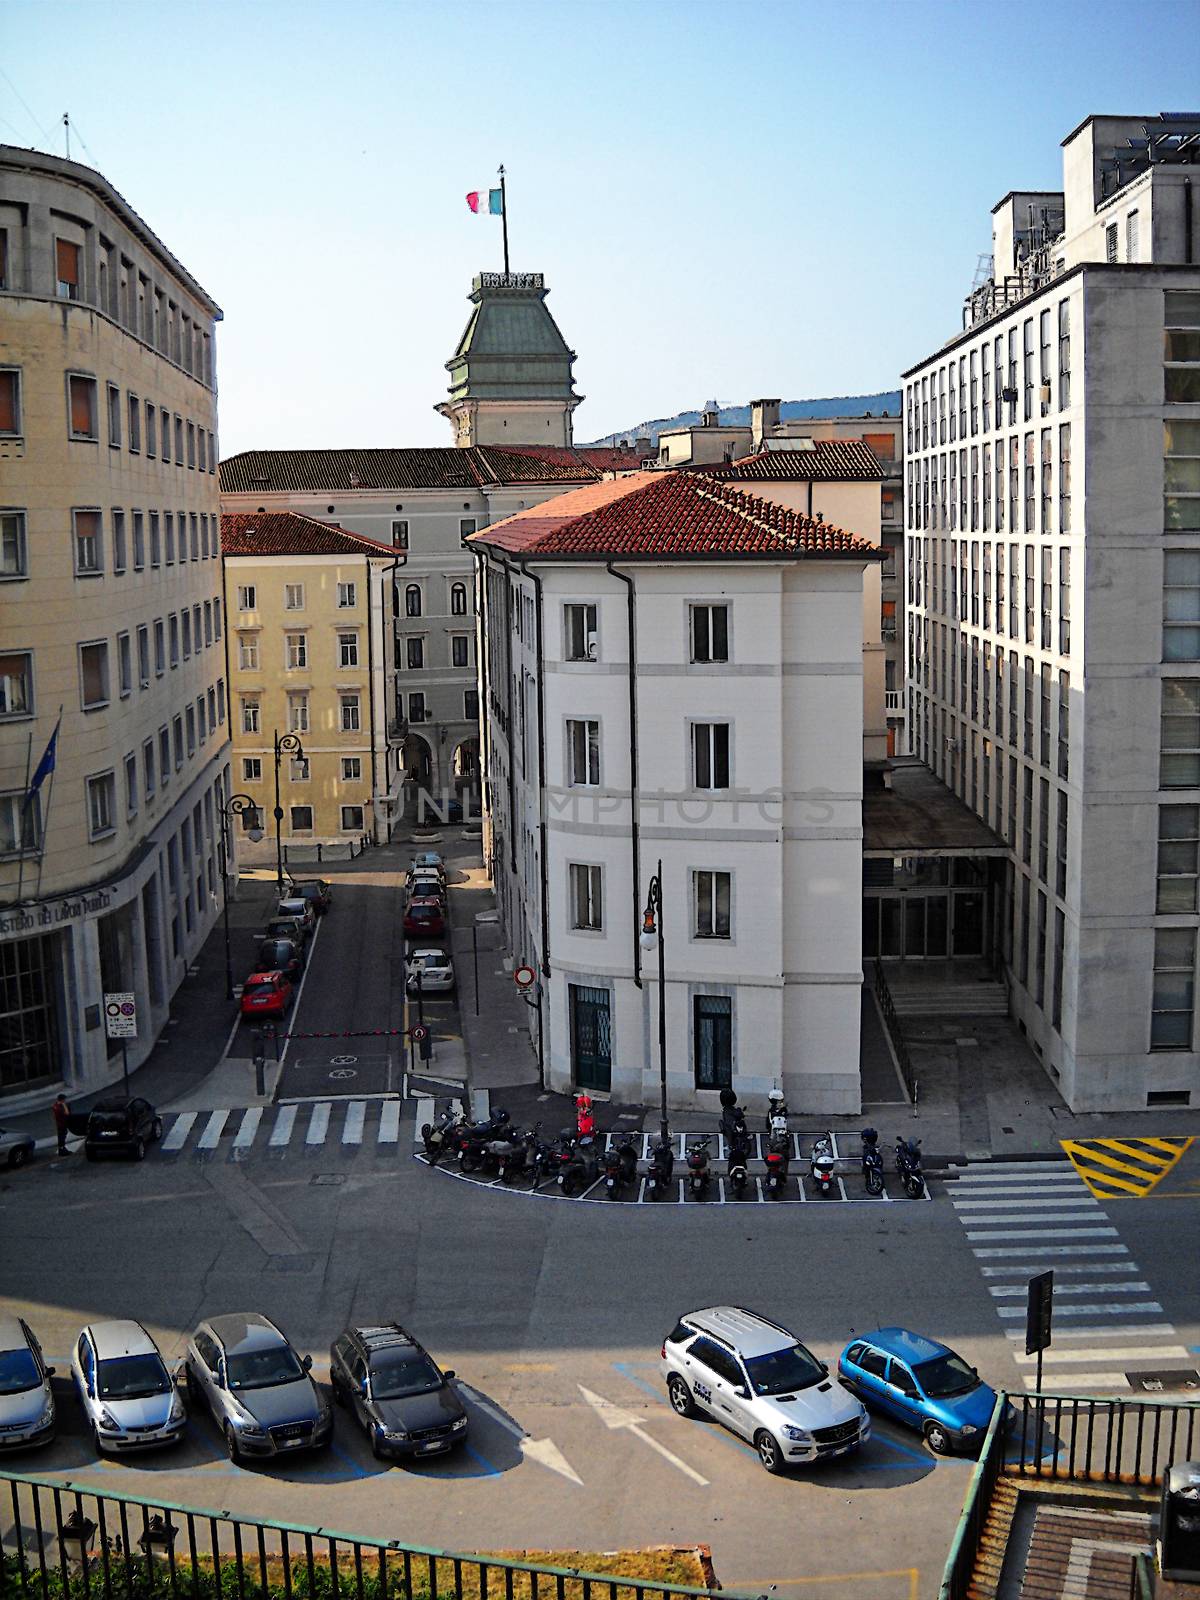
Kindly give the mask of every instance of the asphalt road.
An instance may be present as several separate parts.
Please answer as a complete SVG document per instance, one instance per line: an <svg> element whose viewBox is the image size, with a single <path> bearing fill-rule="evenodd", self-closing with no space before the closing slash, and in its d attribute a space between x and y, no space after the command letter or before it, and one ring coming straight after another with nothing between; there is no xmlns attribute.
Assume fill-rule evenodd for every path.
<svg viewBox="0 0 1200 1600"><path fill-rule="evenodd" d="M875 1206L597 1206L559 1202L461 1184L414 1161L411 1105L393 1141L380 1139L381 1113L372 1106L356 1143L339 1114L321 1140L309 1140L310 1108L300 1106L292 1138L273 1147L266 1132L235 1151L239 1112L200 1150L195 1131L175 1154L156 1151L140 1166L43 1159L0 1183L0 1307L25 1314L63 1375L81 1325L105 1317L139 1317L173 1358L200 1316L251 1307L272 1316L324 1373L329 1343L346 1324L401 1319L465 1383L473 1427L464 1453L417 1466L382 1467L342 1413L330 1453L285 1467L232 1468L208 1419L194 1416L177 1452L97 1463L73 1400L60 1382L62 1435L48 1450L7 1465L172 1500L460 1549L566 1548L600 1550L659 1543L709 1543L725 1586L886 1600L935 1595L970 1463L932 1458L916 1435L877 1418L872 1443L857 1457L772 1480L747 1448L712 1424L680 1420L667 1408L657 1357L679 1311L719 1301L747 1304L785 1323L828 1360L852 1333L898 1322L950 1341L992 1382L1020 1390L1024 1374L978 1223L1006 1216L982 1200L954 1203L940 1184L932 1202ZM394 885L344 880L320 936L297 1027L398 1026L404 1003L393 936L400 903ZM1128 1247L1158 1313L1135 1314L1170 1327L1174 1349L1200 1347L1200 1283L1194 1270L1198 1210L1191 1152L1169 1194L1106 1208L1116 1248ZM314 1073L334 1056L370 1051L294 1044ZM1102 1344L1128 1319L1113 1313L1095 1337Z"/></svg>

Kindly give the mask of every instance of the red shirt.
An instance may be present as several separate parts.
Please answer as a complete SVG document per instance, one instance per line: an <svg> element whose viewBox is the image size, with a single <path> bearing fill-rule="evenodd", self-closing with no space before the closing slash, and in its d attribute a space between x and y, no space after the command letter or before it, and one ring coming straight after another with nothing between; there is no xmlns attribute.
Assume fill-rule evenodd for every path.
<svg viewBox="0 0 1200 1600"><path fill-rule="evenodd" d="M66 1127L69 1116L69 1108L67 1104L56 1100L52 1105L52 1111L56 1127L61 1128Z"/></svg>

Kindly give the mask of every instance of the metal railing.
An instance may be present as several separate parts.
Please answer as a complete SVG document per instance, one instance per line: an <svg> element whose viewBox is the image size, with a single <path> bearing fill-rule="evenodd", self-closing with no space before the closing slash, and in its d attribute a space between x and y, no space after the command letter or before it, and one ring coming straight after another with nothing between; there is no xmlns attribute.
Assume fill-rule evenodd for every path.
<svg viewBox="0 0 1200 1600"><path fill-rule="evenodd" d="M1011 1396L1000 1392L978 1463L974 1469L944 1573L938 1600L964 1600L970 1589L997 1483L1003 1476L1019 1483L1108 1484L1143 1490L1159 1488L1170 1465L1191 1459L1200 1445L1200 1401L1107 1398L1047 1393ZM1135 1572L1131 1594L1136 1600L1142 1595Z"/></svg>
<svg viewBox="0 0 1200 1600"><path fill-rule="evenodd" d="M880 957L874 958L874 988L896 1058L904 1085L913 1105L917 1105L919 1084L912 1063L905 1038L903 1026L897 1013Z"/></svg>
<svg viewBox="0 0 1200 1600"><path fill-rule="evenodd" d="M618 1576L355 1536L327 1528L257 1520L128 1495L121 1496L83 1485L1 1472L0 1477L0 1594L30 1600L148 1600L154 1596L199 1600L427 1600L701 1600L714 1600L716 1590L629 1576Z"/></svg>

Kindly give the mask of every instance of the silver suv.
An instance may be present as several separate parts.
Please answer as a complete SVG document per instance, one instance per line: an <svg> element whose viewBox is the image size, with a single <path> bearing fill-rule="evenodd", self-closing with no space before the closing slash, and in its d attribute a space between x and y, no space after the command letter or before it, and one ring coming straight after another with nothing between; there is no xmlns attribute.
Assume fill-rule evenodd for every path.
<svg viewBox="0 0 1200 1600"><path fill-rule="evenodd" d="M261 1313L240 1313L215 1317L199 1326L189 1341L185 1358L185 1378L190 1401L206 1405L222 1433L230 1459L237 1464L248 1456L273 1456L328 1445L332 1434L332 1410L310 1374L311 1356L298 1357L281 1331Z"/></svg>
<svg viewBox="0 0 1200 1600"><path fill-rule="evenodd" d="M91 1324L81 1331L71 1358L72 1377L98 1454L167 1445L179 1441L186 1425L185 1408L156 1344L140 1323L126 1319Z"/></svg>
<svg viewBox="0 0 1200 1600"><path fill-rule="evenodd" d="M740 1307L719 1306L684 1314L663 1343L661 1354L671 1405L679 1416L694 1416L699 1408L754 1445L767 1472L778 1473L790 1466L842 1455L864 1443L871 1432L867 1409L785 1328Z"/></svg>

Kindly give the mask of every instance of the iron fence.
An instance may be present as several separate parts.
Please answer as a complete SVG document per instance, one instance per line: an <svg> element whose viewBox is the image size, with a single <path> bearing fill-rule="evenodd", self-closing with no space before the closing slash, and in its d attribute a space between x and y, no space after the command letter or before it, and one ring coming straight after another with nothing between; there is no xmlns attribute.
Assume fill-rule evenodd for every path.
<svg viewBox="0 0 1200 1600"><path fill-rule="evenodd" d="M374 1540L325 1528L261 1520L103 1491L87 1485L2 1472L0 1480L0 1595L28 1600L324 1600L677 1600L716 1600L716 1589L616 1573L597 1573L488 1555L449 1552L392 1540Z"/></svg>
<svg viewBox="0 0 1200 1600"><path fill-rule="evenodd" d="M1001 1394L997 1399L977 1464L973 1471L944 1572L938 1600L966 1600L977 1560L984 1528L991 1505L995 1486L1003 1464L1005 1435L1008 1418L1005 1395Z"/></svg>
<svg viewBox="0 0 1200 1600"><path fill-rule="evenodd" d="M912 1104L916 1105L918 1101L918 1082L911 1060L905 1037L903 1026L896 1010L881 960L877 956L874 960L874 988L897 1061L903 1082Z"/></svg>

